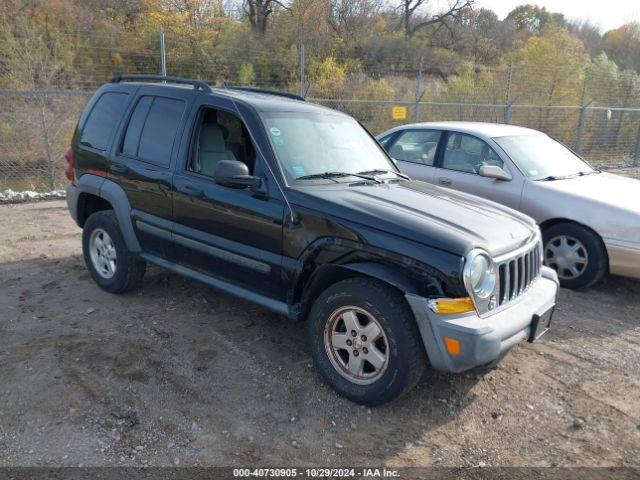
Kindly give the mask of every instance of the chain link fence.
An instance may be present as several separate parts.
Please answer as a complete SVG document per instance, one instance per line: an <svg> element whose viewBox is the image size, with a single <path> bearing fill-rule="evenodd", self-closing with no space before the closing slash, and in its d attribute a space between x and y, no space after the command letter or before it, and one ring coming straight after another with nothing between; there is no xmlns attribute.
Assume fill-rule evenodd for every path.
<svg viewBox="0 0 640 480"><path fill-rule="evenodd" d="M571 148L593 164L601 168L622 168L640 165L640 109L629 109L598 107L510 105L428 102L419 102L417 105L419 110L418 117L422 122L449 121L466 121L500 123L505 123L505 116L510 115L508 123L543 131ZM416 118L416 106L415 102L365 100L313 99L314 102L348 113L358 119L375 134L406 122L393 120L391 114L392 107L398 105L406 107L408 120Z"/></svg>
<svg viewBox="0 0 640 480"><path fill-rule="evenodd" d="M64 169L66 165L64 155L70 144L71 137L77 121L91 93L87 92L67 90L14 90L0 89L0 192L9 189L15 191L49 192L65 187Z"/></svg>
<svg viewBox="0 0 640 480"><path fill-rule="evenodd" d="M467 73L452 74L445 80L426 66L404 65L396 70L375 71L363 67L345 74L339 85L332 85L335 98L309 73L305 75L304 60L300 60L300 79L263 76L253 77L250 85L294 92L306 91L308 100L353 115L375 134L402 123L414 121L474 121L508 123L541 130L567 145L601 168L619 168L639 165L640 149L640 86L636 74L587 71L567 72L515 64L493 69L480 68ZM0 190L48 192L64 187L65 154L77 121L94 88L121 70L105 65L103 71L66 83L71 89L57 83L54 88L12 89L0 88ZM240 84L243 79L228 73L224 77L210 66L182 68L173 57L168 56L169 74L197 78L213 83ZM123 70L130 71L158 72L150 55L143 68L133 65ZM407 110L407 120L394 121L391 113L394 106L404 106Z"/></svg>

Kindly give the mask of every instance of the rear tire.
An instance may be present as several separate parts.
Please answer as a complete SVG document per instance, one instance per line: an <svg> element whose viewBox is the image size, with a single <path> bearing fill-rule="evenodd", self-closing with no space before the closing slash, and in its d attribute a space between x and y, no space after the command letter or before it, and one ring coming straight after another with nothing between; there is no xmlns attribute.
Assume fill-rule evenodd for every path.
<svg viewBox="0 0 640 480"><path fill-rule="evenodd" d="M111 293L121 293L135 289L141 285L146 269L146 263L129 251L120 230L116 215L111 209L92 213L83 226L83 256L87 267L94 281L104 290Z"/></svg>
<svg viewBox="0 0 640 480"><path fill-rule="evenodd" d="M561 223L552 226L545 230L543 234L545 264L556 271L562 287L571 289L586 288L601 280L608 270L608 258L602 240L592 231L575 223Z"/></svg>
<svg viewBox="0 0 640 480"><path fill-rule="evenodd" d="M357 403L372 406L392 401L411 390L421 378L427 361L424 349L413 314L400 292L379 281L366 278L352 278L334 284L322 293L313 304L308 320L308 337L313 359L318 370L328 384L340 394Z"/></svg>

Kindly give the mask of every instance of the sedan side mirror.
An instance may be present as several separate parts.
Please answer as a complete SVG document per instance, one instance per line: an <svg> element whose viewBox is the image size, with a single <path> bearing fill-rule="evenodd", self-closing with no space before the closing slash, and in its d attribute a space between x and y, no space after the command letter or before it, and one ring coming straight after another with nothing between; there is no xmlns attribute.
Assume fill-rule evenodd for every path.
<svg viewBox="0 0 640 480"><path fill-rule="evenodd" d="M512 180L512 175L499 166L493 165L482 165L479 171L479 175L483 177L496 179L502 181L508 181Z"/></svg>
<svg viewBox="0 0 640 480"><path fill-rule="evenodd" d="M227 187L241 189L247 187L254 191L260 190L262 182L260 177L250 175L247 165L242 162L234 160L222 160L217 163L214 172L214 181L218 184Z"/></svg>

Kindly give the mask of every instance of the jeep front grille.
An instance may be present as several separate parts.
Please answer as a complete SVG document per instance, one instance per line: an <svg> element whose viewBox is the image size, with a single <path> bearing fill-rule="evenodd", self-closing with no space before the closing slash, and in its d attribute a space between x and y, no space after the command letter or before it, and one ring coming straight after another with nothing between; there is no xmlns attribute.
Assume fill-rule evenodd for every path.
<svg viewBox="0 0 640 480"><path fill-rule="evenodd" d="M498 268L498 274L499 290L498 295L499 301L498 305L501 306L513 300L518 297L527 290L540 274L541 262L539 242L537 242L515 255L506 259L501 259L497 262Z"/></svg>

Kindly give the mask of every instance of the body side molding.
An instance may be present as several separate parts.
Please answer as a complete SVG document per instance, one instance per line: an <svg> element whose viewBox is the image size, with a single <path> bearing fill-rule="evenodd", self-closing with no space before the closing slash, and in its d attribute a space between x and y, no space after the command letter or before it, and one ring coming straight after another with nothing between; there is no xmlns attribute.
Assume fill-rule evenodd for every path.
<svg viewBox="0 0 640 480"><path fill-rule="evenodd" d="M141 257L150 262L179 274L202 282L215 288L240 298L259 305L280 314L288 317L292 317L292 311L286 303L264 296L213 277L196 271L189 268L147 253L142 253Z"/></svg>

